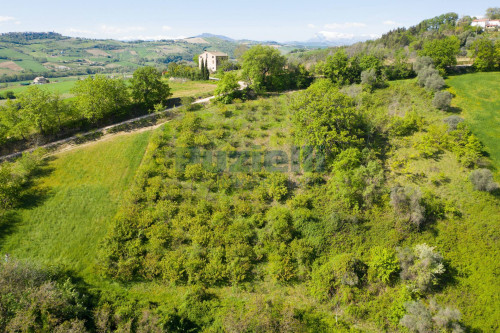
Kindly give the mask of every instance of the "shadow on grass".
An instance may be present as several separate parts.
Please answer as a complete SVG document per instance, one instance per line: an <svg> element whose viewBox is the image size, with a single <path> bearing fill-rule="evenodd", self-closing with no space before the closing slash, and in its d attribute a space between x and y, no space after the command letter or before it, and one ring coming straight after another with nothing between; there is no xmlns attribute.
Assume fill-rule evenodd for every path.
<svg viewBox="0 0 500 333"><path fill-rule="evenodd" d="M462 109L458 107L453 107L451 106L447 108L446 111L450 113L456 114L460 114L462 111Z"/></svg>
<svg viewBox="0 0 500 333"><path fill-rule="evenodd" d="M49 156L43 160L39 166L34 170L32 172L28 181L24 184L20 198L19 203L17 206L18 208L27 209L35 207L41 205L47 198L49 194L49 189L45 188L41 188L36 185L41 179L50 176L54 171L54 167L49 166L49 162L57 158L53 156Z"/></svg>
<svg viewBox="0 0 500 333"><path fill-rule="evenodd" d="M1 245L5 238L7 236L14 232L15 228L16 225L21 221L20 217L18 213L14 211L9 211L4 214L0 216L0 245Z"/></svg>
<svg viewBox="0 0 500 333"><path fill-rule="evenodd" d="M41 188L37 186L38 181L42 178L49 176L55 169L49 166L49 162L55 159L55 157L48 157L42 161L40 165L31 172L28 180L24 183L20 192L17 198L17 202L13 208L0 215L0 245L4 239L15 231L16 225L22 222L21 218L17 209L30 209L40 205L50 196L50 189L46 188Z"/></svg>
<svg viewBox="0 0 500 333"><path fill-rule="evenodd" d="M444 259L443 262L445 269L445 270L440 279L441 282L436 286L433 289L433 291L438 293L443 291L445 288L453 286L457 286L460 282L456 278L460 276L465 277L466 273L464 273L460 274L458 270L454 267L451 261Z"/></svg>

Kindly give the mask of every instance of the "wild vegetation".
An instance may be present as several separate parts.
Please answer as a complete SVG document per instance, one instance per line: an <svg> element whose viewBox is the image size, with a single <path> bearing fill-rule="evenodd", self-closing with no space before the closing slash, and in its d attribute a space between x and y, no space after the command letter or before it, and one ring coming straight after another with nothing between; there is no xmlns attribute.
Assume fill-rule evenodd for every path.
<svg viewBox="0 0 500 333"><path fill-rule="evenodd" d="M222 72L213 104L178 107L174 118L154 131L119 136L58 155L42 162L36 153L1 165L0 253L6 256L0 264L0 329L7 331L62 332L187 332L373 332L493 332L500 329L498 297L500 190L493 119L499 95L498 72L450 76L460 45L456 36L442 37L443 33L460 29L457 15L445 14L407 30L395 31L374 44L420 46L412 65L397 50L395 61L388 64L374 52L351 54L349 48L337 50L309 70L267 46L252 47L241 54L241 72ZM131 96L125 96L123 82L97 75L75 84L76 99L92 120L120 110L110 107L131 100L155 110L171 92L153 67L139 68L131 83ZM57 96L34 89L18 101L32 131L45 131L54 121L50 113L58 102ZM246 81L247 87L241 90L238 80Z"/></svg>

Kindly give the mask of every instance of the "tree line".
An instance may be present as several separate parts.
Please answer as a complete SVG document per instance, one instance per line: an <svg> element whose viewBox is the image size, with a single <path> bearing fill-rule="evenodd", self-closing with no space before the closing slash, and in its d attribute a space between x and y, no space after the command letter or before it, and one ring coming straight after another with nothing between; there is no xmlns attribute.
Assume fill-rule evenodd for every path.
<svg viewBox="0 0 500 333"><path fill-rule="evenodd" d="M68 101L62 100L58 94L47 91L40 86L34 85L29 87L15 99L9 99L6 104L0 107L0 143L10 140L21 139L26 140L34 134L46 135L59 133L66 127L74 126L74 123L83 121L96 126L102 119L121 115L128 112L133 108L151 111L156 107L161 109L171 95L169 85L163 81L161 72L152 67L141 67L135 71L128 85L123 79L107 77L99 74L77 81L71 92L76 96Z"/></svg>

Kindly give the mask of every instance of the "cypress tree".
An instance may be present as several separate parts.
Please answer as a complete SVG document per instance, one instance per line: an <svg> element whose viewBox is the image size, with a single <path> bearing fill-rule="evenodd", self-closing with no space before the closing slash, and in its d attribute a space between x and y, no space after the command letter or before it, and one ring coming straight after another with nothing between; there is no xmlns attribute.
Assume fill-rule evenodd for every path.
<svg viewBox="0 0 500 333"><path fill-rule="evenodd" d="M201 59L201 66L200 70L201 74L201 79L204 79L205 75L205 63L203 59Z"/></svg>
<svg viewBox="0 0 500 333"><path fill-rule="evenodd" d="M205 64L204 71L205 69L204 78L205 80L209 80L209 73L210 75L207 62L205 62Z"/></svg>

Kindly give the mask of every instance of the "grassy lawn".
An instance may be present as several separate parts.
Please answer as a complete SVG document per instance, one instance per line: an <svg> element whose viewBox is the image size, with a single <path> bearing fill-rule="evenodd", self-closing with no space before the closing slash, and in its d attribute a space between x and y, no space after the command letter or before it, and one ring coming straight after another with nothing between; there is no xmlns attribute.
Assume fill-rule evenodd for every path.
<svg viewBox="0 0 500 333"><path fill-rule="evenodd" d="M216 86L216 82L198 81L166 81L170 86L172 94L172 98L177 98L189 96L197 97L200 96L205 96L215 90ZM51 92L57 92L61 94L63 98L72 97L71 90L74 86L77 80L77 77L73 77L69 78L65 78L51 79L51 83L39 86ZM28 86L17 84L15 85L11 85L5 88L0 88L0 93L7 91L13 91L16 95L21 93L26 90Z"/></svg>
<svg viewBox="0 0 500 333"><path fill-rule="evenodd" d="M169 79L168 83L171 89L173 99L176 98L190 96L197 97L195 96L205 95L214 91L216 87L216 82L198 81L184 81L186 82L170 80Z"/></svg>
<svg viewBox="0 0 500 333"><path fill-rule="evenodd" d="M42 88L48 91L52 92L56 92L60 93L63 97L70 97L70 91L75 84L76 80L57 82L53 82L40 86ZM24 85L17 85L15 86L8 86L10 87L0 89L0 92L7 91L13 91L16 95L22 93L29 87Z"/></svg>
<svg viewBox="0 0 500 333"><path fill-rule="evenodd" d="M500 72L492 72L488 73L477 73L451 77L446 81L455 97L452 102L452 105L461 109L461 114L469 123L472 130L479 138L483 143L497 169L500 169Z"/></svg>
<svg viewBox="0 0 500 333"><path fill-rule="evenodd" d="M115 214L123 195L129 187L146 149L151 132L148 131L134 134L117 136L109 140L96 143L57 155L45 168L47 175L39 177L35 188L41 193L32 199L30 207L24 207L11 216L10 227L0 237L0 253L7 253L22 259L35 259L45 264L59 264L71 269L89 274L94 261L98 244L107 231L108 224Z"/></svg>
<svg viewBox="0 0 500 333"><path fill-rule="evenodd" d="M72 97L71 90L74 86L76 82L79 77L67 77L63 78L55 78L53 79L49 78L50 82L49 84L41 85L40 87L48 91L53 92L60 93L63 98L67 98ZM8 91L13 91L16 95L20 94L25 91L29 87L26 85L21 85L21 81L17 83L9 83L9 86L5 88L0 88L0 93ZM33 81L22 81L22 83L28 82L29 83ZM79 78L84 78L87 76L82 76Z"/></svg>

